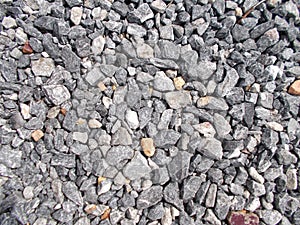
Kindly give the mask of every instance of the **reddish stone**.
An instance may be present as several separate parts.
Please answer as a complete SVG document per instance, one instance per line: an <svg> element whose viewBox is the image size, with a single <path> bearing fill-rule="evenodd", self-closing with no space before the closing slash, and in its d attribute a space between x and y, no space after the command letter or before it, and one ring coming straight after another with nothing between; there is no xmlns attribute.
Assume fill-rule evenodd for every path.
<svg viewBox="0 0 300 225"><path fill-rule="evenodd" d="M242 210L243 211L234 211L230 212L228 219L229 224L232 225L259 225L259 218L256 214Z"/></svg>
<svg viewBox="0 0 300 225"><path fill-rule="evenodd" d="M34 51L33 50L29 44L27 40L26 43L24 45L22 50L24 54L30 54Z"/></svg>
<svg viewBox="0 0 300 225"><path fill-rule="evenodd" d="M299 97L300 93L300 80L297 80L293 82L289 88L288 93L294 95L298 95Z"/></svg>

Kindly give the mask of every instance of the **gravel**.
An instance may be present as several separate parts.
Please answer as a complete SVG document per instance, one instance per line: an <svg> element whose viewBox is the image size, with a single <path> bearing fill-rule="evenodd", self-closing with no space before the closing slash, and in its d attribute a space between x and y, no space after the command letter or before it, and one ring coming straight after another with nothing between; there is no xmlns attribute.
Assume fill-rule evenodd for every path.
<svg viewBox="0 0 300 225"><path fill-rule="evenodd" d="M164 1L160 0L142 1L96 1L66 0L20 1L2 0L0 6L0 201L0 224L69 225L119 224L123 225L146 224L181 225L196 224L242 224L300 224L299 176L299 133L300 73L299 4L295 1L267 1L254 8L249 15L244 14L259 1L248 0L230 1Z"/></svg>

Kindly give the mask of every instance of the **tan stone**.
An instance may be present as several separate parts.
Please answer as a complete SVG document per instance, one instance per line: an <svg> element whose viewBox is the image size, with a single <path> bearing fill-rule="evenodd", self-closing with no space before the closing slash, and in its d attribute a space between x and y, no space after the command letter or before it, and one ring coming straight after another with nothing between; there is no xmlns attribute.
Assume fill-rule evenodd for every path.
<svg viewBox="0 0 300 225"><path fill-rule="evenodd" d="M101 91L105 91L107 88L103 82L102 81L98 83L98 86Z"/></svg>
<svg viewBox="0 0 300 225"><path fill-rule="evenodd" d="M36 142L40 140L44 135L43 131L39 130L37 130L33 132L32 133L31 135L34 140L35 142L36 140Z"/></svg>
<svg viewBox="0 0 300 225"><path fill-rule="evenodd" d="M294 81L290 87L289 86L288 92L289 94L296 95L300 95L300 80L295 80L297 81Z"/></svg>
<svg viewBox="0 0 300 225"><path fill-rule="evenodd" d="M154 146L153 139L151 138L142 138L141 140L141 144L144 154L149 157L153 156L155 152L155 148Z"/></svg>
<svg viewBox="0 0 300 225"><path fill-rule="evenodd" d="M185 82L182 77L175 77L174 80L174 85L177 90L181 90L183 86L185 83Z"/></svg>

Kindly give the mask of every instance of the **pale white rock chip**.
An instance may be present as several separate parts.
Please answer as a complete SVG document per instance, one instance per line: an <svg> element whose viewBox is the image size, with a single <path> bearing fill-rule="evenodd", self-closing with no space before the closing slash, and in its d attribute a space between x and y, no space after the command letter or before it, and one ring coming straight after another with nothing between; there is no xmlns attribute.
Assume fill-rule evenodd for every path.
<svg viewBox="0 0 300 225"><path fill-rule="evenodd" d="M73 7L71 10L71 14L70 18L72 22L76 25L79 25L81 21L81 18L83 13L83 9L80 7Z"/></svg>
<svg viewBox="0 0 300 225"><path fill-rule="evenodd" d="M105 38L101 35L99 36L92 41L92 48L91 46L92 51L94 54L95 55L100 55L102 52L106 43L106 42Z"/></svg>
<svg viewBox="0 0 300 225"><path fill-rule="evenodd" d="M53 59L49 58L41 58L37 60L31 62L32 70L33 73L37 76L41 76L50 77L50 76L54 70L55 69L55 65Z"/></svg>
<svg viewBox="0 0 300 225"><path fill-rule="evenodd" d="M139 121L137 112L131 110L127 110L126 112L125 119L126 117L126 121L131 129L137 129L139 126Z"/></svg>

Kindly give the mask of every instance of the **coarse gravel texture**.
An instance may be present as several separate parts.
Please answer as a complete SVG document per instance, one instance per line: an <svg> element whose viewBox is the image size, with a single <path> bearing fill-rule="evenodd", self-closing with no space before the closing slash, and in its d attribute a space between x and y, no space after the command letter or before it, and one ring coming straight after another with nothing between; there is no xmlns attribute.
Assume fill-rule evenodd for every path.
<svg viewBox="0 0 300 225"><path fill-rule="evenodd" d="M300 195L299 191L300 139L299 111L300 99L300 25L298 0L267 0L258 5L248 15L241 18L258 0L70 0L0 0L0 225L110 225L176 225L227 224L300 225Z"/></svg>

